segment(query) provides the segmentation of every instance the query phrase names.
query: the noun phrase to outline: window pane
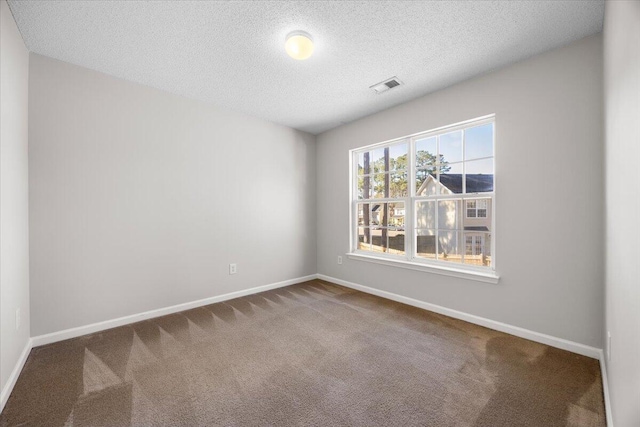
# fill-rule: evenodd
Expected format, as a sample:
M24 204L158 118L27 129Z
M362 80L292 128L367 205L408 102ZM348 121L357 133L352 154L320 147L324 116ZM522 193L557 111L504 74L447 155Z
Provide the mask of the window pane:
M371 239L371 250L374 252L387 252L387 244L388 246L387 240L386 229L384 229L384 237L383 234L383 228L377 225L371 227L370 235Z
M358 156L358 175L361 175L366 174L371 172L370 163L370 154L369 152L365 152L363 153L359 153Z
M466 200L466 215L464 219L464 231L491 232L491 199L475 199L475 200ZM471 207L475 206L475 208Z
M380 198L389 197L389 194L386 180L389 174L381 173L377 174L373 175L373 179L372 198Z
M438 202L438 228L451 230L458 229L462 229L462 220L461 215L462 211L461 206L461 200L442 200Z
M491 237L491 233L480 233L474 232L472 233L465 233L465 253L464 262L465 264L481 266L491 266L491 253L490 249Z
M389 147L383 148L378 148L372 151L371 165L373 169L373 172L383 172L388 171L388 168L385 168L385 151L387 156L388 156Z
M422 202L416 202L416 228L427 228L431 229L435 228L435 209L436 201L426 201Z
M456 163L442 166L440 171L439 180L440 185L438 186L439 194L459 194L463 192L462 183L463 163Z
M400 229L401 228L395 226L391 226L386 230L387 236L387 249L388 253L400 255L404 255L405 235L404 228Z
M491 248L491 237L492 237L491 233L485 233L484 250L484 256L483 265L487 266L491 266L492 255Z
M408 195L407 171L398 171L390 173L390 197L394 198L405 197Z
M369 251L371 250L370 237L370 229L367 227L358 227L358 249L363 250Z
M386 226L386 224L383 224L383 220L385 220L386 206L388 205L385 203L372 203L371 214L371 224L375 230L376 229L383 225Z
M361 176L363 175L357 177L358 181L358 185L357 189L358 195L358 199L367 199L371 197L371 190L372 176L368 175Z
M437 139L434 135L434 137L420 139L416 140L416 163L415 167L420 168L435 167L435 163L437 154Z
M438 185L436 178L435 168L428 169L422 169L416 170L416 195L421 196L428 195L432 195L436 194L436 190Z
M366 203L367 204L363 204L359 203L357 206L358 216L358 225L361 226L369 226L371 223L371 221L370 204Z
M392 222L391 215L393 215L393 210L390 203L382 203L381 206L383 206L379 210L379 224L384 227L388 227Z
M462 261L462 251L463 245L462 243L463 233L457 230L453 231L445 230L438 230L438 260L450 262L461 263Z
M465 160L469 160L493 156L493 123L488 124L471 128L465 130Z
M405 219L405 204L402 202L394 202L388 204L388 212L389 218L388 223L388 227L392 227L400 231L404 231Z
M440 161L443 163L450 162L458 162L463 160L462 153L462 130L449 133L439 136L439 149Z
M487 266L491 265L490 247L491 237L491 199L474 199L466 201L467 206L476 206L473 210L475 216L468 216L464 219L465 247L465 258L464 263L472 265Z
M435 259L436 257L435 230L417 229L416 232L417 237L416 238L417 242L416 249L416 256L419 257L429 259Z
M390 166L392 170L406 170L408 167L408 143L403 143L394 145L389 148Z
M493 159L487 159L483 160L465 162L466 193L474 193L489 192L493 191Z

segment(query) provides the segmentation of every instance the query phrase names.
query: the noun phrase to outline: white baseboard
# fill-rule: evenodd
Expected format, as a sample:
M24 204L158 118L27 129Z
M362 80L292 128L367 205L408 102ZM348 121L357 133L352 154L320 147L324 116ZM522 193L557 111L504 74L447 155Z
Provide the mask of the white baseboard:
M335 278L318 273L318 278L367 293L441 314L458 319L523 338L579 354L596 359L600 358L601 349L589 346L511 325L440 306L419 300L358 284Z
M31 338L26 342L25 346L10 375L7 382L3 388L0 395L0 413L3 410L15 385L24 365L33 346Z
M606 416L606 423L608 427L613 427L613 421L611 404L609 391L606 362L604 351L600 349L600 356L599 358L601 371L604 400Z
M36 347L72 338L141 321L207 305L278 288L310 280L317 279L317 274L287 280L212 297L190 302L153 310L109 320L73 328L38 336L32 338L32 346Z

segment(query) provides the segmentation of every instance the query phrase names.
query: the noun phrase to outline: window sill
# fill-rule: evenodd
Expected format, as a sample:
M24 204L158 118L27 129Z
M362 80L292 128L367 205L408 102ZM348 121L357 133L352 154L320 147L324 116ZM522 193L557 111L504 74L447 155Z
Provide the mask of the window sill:
M347 256L351 259L408 269L420 271L460 278L488 283L497 284L500 277L493 272L476 271L442 266L430 265L422 263L409 261L401 259L396 259L379 257L357 253L348 253Z

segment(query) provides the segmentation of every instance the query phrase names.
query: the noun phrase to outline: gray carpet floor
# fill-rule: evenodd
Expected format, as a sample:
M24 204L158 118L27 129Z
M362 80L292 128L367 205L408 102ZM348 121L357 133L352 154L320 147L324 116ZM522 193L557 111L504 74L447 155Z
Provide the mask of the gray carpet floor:
M605 426L600 368L596 360L325 282L316 280L145 321L33 349L0 418L0 426L410 426Z

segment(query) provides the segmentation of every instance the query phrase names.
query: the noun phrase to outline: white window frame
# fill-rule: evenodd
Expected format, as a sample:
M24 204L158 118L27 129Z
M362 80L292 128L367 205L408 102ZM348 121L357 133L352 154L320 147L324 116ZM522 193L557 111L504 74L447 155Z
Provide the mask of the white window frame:
M350 251L347 256L353 259L404 268L463 278L490 283L498 283L499 277L495 271L496 259L495 232L496 206L495 133L496 135L495 116L494 114L435 129L358 148L349 151L350 178L350 226ZM463 178L463 192L459 194L444 195L444 194L417 196L416 192L415 155L416 140L488 124L494 123L493 142L493 156L490 157L494 164L494 186L492 192L480 193L466 193L466 184ZM478 266L461 263L452 263L445 261L427 259L415 256L417 245L414 214L416 201L434 200L437 206L437 200L460 199L466 215L466 200L488 199L487 213L491 205L491 266ZM408 155L410 159L407 171L408 179L408 193L406 197L366 199L358 199L358 154L378 148L386 147L401 142L408 142ZM381 203L403 202L405 207L405 254L401 255L359 250L357 205L368 202ZM462 258L466 247L466 239L463 238ZM465 158L463 153L463 175L465 166ZM436 225L437 221L437 208L436 209Z

